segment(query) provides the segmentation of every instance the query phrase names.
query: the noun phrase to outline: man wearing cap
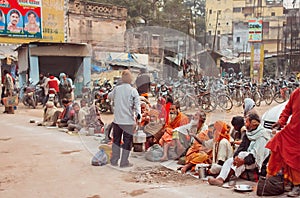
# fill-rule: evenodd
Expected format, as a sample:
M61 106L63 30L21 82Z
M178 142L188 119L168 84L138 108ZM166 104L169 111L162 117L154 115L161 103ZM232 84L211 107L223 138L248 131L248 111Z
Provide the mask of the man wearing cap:
M64 73L60 73L59 77L60 79L60 93L61 97L60 97L61 99L66 97L67 94L70 94L71 96L71 100L74 100L73 88L74 88L73 86L73 82L71 78L67 77L68 76Z
M257 113L251 113L246 116L246 121L245 125L247 129L246 135L244 135L242 142L235 153L234 153L233 157L226 160L223 165L220 174L215 178L209 178L208 180L209 184L214 185L221 186L226 181L228 181L231 176L234 175L238 177L247 169L253 169L258 168L259 174L262 175L266 175L266 166L269 156L269 149L265 148L266 144L270 139L270 133L264 129L262 125L260 125L260 119Z
M62 111L60 111L55 107L54 102L50 101L48 101L45 106L44 111L43 121L42 125L45 126L56 126L56 121L57 121L59 116L61 112ZM40 125L39 123L38 125Z
M123 135L122 155L121 156L120 167L122 168L129 167L133 166L128 159L132 146L133 140L133 133L135 129L136 123L140 124L141 120L141 109L140 104L139 95L136 89L131 86L132 80L132 76L130 70L124 70L122 73L122 84L117 86L109 93L108 98L114 101L115 106L115 110L113 124L113 138L112 153L112 157L110 161L112 166L117 166L120 158L120 142Z

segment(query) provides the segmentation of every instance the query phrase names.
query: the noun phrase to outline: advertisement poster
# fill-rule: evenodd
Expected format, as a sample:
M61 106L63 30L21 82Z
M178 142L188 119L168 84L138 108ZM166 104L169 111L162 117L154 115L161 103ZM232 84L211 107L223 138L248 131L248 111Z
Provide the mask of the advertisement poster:
M248 42L261 42L262 40L262 34L263 22L261 18L256 18L258 19L252 19L248 21L249 35Z
M0 0L0 36L5 36L23 38L42 38L42 28L41 9L42 5L41 4L41 0Z

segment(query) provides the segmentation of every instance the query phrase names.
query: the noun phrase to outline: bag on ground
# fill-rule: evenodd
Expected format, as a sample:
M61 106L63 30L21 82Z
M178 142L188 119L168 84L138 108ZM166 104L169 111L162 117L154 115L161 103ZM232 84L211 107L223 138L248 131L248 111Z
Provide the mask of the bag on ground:
M261 176L260 175L259 180L257 186L257 192L256 192L258 196L273 196L280 195L284 193L284 180L282 175L277 175L268 178Z
M160 145L156 144L155 144L149 148L148 149L145 154L145 158L149 161L156 162L160 161L160 159L163 155L163 149Z
M102 166L107 164L108 162L108 157L104 150L102 149L100 149L94 156L92 159L91 164L94 166Z

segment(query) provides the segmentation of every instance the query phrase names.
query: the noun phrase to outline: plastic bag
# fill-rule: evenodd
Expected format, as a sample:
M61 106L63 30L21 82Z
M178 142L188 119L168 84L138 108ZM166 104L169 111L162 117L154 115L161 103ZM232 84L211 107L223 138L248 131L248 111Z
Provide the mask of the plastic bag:
M108 162L108 157L104 150L102 149L100 149L94 156L92 159L91 164L94 166L102 166L107 164Z
M157 162L160 161L160 160L163 155L163 149L160 145L156 144L155 144L152 146L146 151L145 156L146 159L153 162Z

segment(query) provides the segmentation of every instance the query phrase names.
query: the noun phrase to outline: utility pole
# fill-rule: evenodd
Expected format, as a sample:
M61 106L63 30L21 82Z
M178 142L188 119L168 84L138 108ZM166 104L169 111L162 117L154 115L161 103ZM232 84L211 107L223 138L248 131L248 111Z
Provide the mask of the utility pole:
M277 30L278 28L277 35L277 66L275 72L275 77L279 76L278 75L279 65L280 64L279 61L279 47L280 43L279 45L280 31L279 20L278 18L278 23Z
M289 63L288 74L290 73L292 64L292 60L293 48L293 14L290 18L290 24L291 22L290 27L290 50L289 59Z

